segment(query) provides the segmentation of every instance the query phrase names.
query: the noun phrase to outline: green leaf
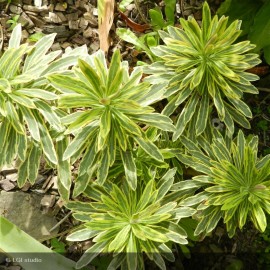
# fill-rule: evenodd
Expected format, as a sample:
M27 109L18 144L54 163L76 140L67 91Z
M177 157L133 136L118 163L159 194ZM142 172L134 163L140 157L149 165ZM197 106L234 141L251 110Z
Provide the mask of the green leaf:
M253 43L257 45L256 50L257 51L261 50L260 49L270 45L270 24L269 15L268 17L270 10L270 2L266 1L263 6L261 6L259 10L256 14L254 18L254 23L250 30L249 36L249 40ZM254 15L255 14L254 9L252 11Z
M134 234L130 233L129 238L127 245L126 251L127 253L127 262L129 269L130 270L135 270L137 269L138 261L137 249L136 238L132 235Z
M127 245L127 243L126 243L129 238L131 229L131 227L132 226L128 225L118 232L118 233L115 237L113 241L110 244L108 248L108 252L117 251Z
M196 110L195 109L199 100L199 99L198 95L193 95L193 98L189 100L189 101L184 108L181 113L177 121L176 126L176 131L174 132L172 140L175 141L180 137L184 130L188 122L190 121Z
M44 153L46 156L52 163L57 165L58 163L58 161L56 153L52 139L47 128L46 127L45 123L40 119L39 119L38 123L40 134L40 140Z
M135 135L140 136L141 134L141 130L138 125L137 125L128 117L126 115L122 113L118 110L114 108L111 108L112 113L113 115L117 120L120 124L122 128L126 130L128 132Z
M229 16L229 23L237 19L242 21L241 28L242 32L243 31L241 35L243 36L249 33L253 24L254 18L257 14L258 11L262 5L261 1L246 0L245 2L240 1L236 0L225 0L221 5L217 12L218 15L225 15Z
M12 92L11 87L11 86L8 80L4 78L0 78L0 91L2 91L6 93L10 93Z
M270 45L265 47L264 48L264 58L269 65L270 63Z
M107 106L106 106L104 111L101 116L100 121L100 133L99 133L101 137L105 139L108 135L111 129L111 112L109 107Z
M23 56L27 51L29 48L27 44L24 44L19 47L15 49L13 48L6 50L3 54L0 59L0 69L1 75L3 78L10 79L14 77L17 73L20 65L22 61Z
M107 91L107 93L105 94L109 95L115 92L115 90L117 90L119 85L120 85L122 80L122 76L119 77L119 72L122 73L121 70L121 58L120 51L118 50L116 50L113 54L110 65L108 74L106 87ZM117 85L118 86L113 86L115 85L114 81L116 81Z
M155 9L150 9L149 11L149 15L151 19L151 25L156 28L158 29L162 29L165 25L165 21L163 17L163 15L160 9L161 8L156 7Z
M103 185L106 180L106 179L108 175L110 163L110 159L109 161L110 156L108 147L106 147L102 152L101 154L100 165L97 171L97 183L101 185Z
M164 115L156 113L153 113L149 114L141 114L131 117L134 119L138 121L158 128L162 130L174 132L172 131L175 131L175 127L173 126L171 122L172 122L170 118Z
M22 32L22 28L20 23L18 23L14 28L11 34L8 45L8 48L18 48L20 45L22 33L20 32Z
M71 180L70 162L68 159L64 160L63 159L63 155L65 150L69 144L69 138L63 138L62 140L57 142L56 145L56 151L58 159L58 168L57 166L58 172L58 181L60 181L66 191L64 194L61 194L61 191L60 193L65 200L68 200L70 190L72 181ZM62 195L66 194L65 195L65 196Z
M73 140L67 147L63 155L63 160L65 160L73 156L86 142L89 137L90 136L91 136L96 129L98 124L96 121L95 125L90 125L83 128L77 135Z
M153 181L149 181L144 189L143 193L138 203L137 204L136 208L136 212L139 212L145 208L148 204L150 200L150 197L153 191Z
M0 235L0 249L4 252L14 257L14 261L19 255L21 259L20 265L25 269L32 270L36 270L37 266L36 264L31 262L38 259L42 261L39 266L39 270L47 270L49 264L52 269L63 270L74 270L75 262L66 258L63 256L54 252L50 249L44 245L21 230L2 216L0 216L0 222L1 226ZM33 254L33 250L35 250L35 254Z
M26 107L33 109L37 108L36 107L33 101L29 98L25 96L16 95L18 94L15 92L9 94L9 99L10 97L13 101L14 102Z
M145 238L156 242L160 242L163 243L169 241L169 238L164 234L159 232L158 227L155 229L151 228L153 227L140 225L139 224L138 228L142 234L143 234ZM132 228L133 230L133 227Z
M205 129L207 124L207 121L209 113L209 97L207 93L204 93L202 97L201 102L198 113L198 116L196 122L196 136L200 135Z
M91 85L92 86L95 93L99 98L102 98L103 94L101 89L101 85L102 85L99 77L95 70L86 62L80 59L79 58L78 63L80 68L85 77Z
M96 231L90 230L86 228L85 229L81 229L72 233L67 236L66 240L69 241L83 241L88 240L92 238L97 235L99 231L97 229Z
M256 227L262 232L264 232L266 228L267 224L266 217L264 212L261 207L257 202L253 207L252 212L253 217L253 221Z
M17 182L19 187L21 188L26 182L28 178L28 173L29 175L28 168L29 168L28 163L29 159L25 159L21 164L18 170L18 177Z
M166 0L164 1L165 3L165 12L166 18L168 22L168 24L173 25L174 25L175 15L176 4L176 0Z
M130 30L125 28L117 28L116 33L119 37L125 41L130 43L136 46L142 50L146 52L150 59L152 59L152 54L148 47Z
M22 125L18 115L17 111L14 106L10 100L7 100L6 102L6 106L7 118L10 122L13 127L16 131L17 132L21 134L24 134L25 132L23 125Z
M132 190L136 190L137 184L137 170L135 162L131 151L127 150L128 151L120 151L121 155L121 158L123 162L126 178L127 181Z
M31 52L26 58L24 62L23 73L40 64L40 60L44 57L47 52L52 45L54 41L56 34L49 34L51 35L47 35L42 38L36 43L34 48Z
M21 106L19 107L23 114L23 117L26 122L30 133L34 140L39 141L40 141L40 135L39 131L38 124L37 120L36 120L34 115L30 109L23 106Z
M48 76L49 81L51 82L52 86L62 93L66 94L70 93L70 94L74 93L74 92L79 94L86 95L92 98L93 99L94 97L97 102L99 100L98 99L93 92L89 86L84 83L84 82L77 78L72 78L74 77L58 74L54 74Z
M59 97L55 94L45 90L33 88L23 88L21 89L16 91L15 93L18 95L24 95L33 98L40 98L46 100L54 100L58 98Z
M59 116L58 116L54 110L55 110L52 106L41 100L37 101L34 102L37 106L38 111L42 114L46 121L48 121L52 127L53 127L58 131L63 131L63 128L61 124Z
M37 179L39 167L40 166L41 152L40 145L36 145L34 143L31 149L29 154L28 169L29 177L28 177L31 184L34 184L36 179Z
M156 160L161 162L163 161L163 157L158 148L158 147L149 140L147 138L135 137L134 138L135 140L145 152Z

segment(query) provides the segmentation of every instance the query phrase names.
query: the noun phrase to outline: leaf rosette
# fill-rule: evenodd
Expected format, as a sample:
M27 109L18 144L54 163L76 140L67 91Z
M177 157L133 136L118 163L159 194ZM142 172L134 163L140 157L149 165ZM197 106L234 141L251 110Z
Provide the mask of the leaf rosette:
M78 55L85 54L86 46L64 53L61 58L62 50L48 52L53 43L56 34L47 35L43 37L36 43L32 45L26 44L20 44L22 35L20 23L14 29L11 35L7 49L3 53L0 58L0 138L1 142L0 153L0 167L11 164L16 157L20 161L18 177L18 184L20 188L28 179L33 185L37 176L40 163L40 159L43 154L49 163L56 165L58 164L58 159L51 132L53 130L59 133L65 129L61 124L59 116L56 107L57 95L48 86L45 76L53 72L66 70L69 66L74 65L77 61Z
M185 199L180 204L184 206L196 206L200 220L195 232L196 235L203 233L209 233L215 228L219 220L222 218L227 227L228 233L231 238L234 235L237 228L242 228L250 219L256 228L262 232L264 231L267 225L266 215L270 213L270 155L260 158L257 157L258 145L258 136L250 136L249 139L245 139L243 132L239 131L237 137L233 140L227 137L225 141L219 133L213 138L212 145L201 136L199 136L197 145L185 137L181 137L183 143L188 150L188 154L178 155L179 160L204 175L194 176L191 180L183 181L175 186L180 190L190 187L197 187L198 192L195 195Z
M211 15L208 3L203 4L203 17L201 27L194 18L190 17L187 20L180 18L181 28L169 26L167 32L163 31L158 31L165 44L150 49L159 59L158 61L145 68L145 72L151 75L144 79L152 84L158 84L167 80L165 95L170 98L168 103L162 114L171 115L181 104L182 110L176 122L176 130L173 135L173 140L177 140L189 125L192 133L199 135L206 129L207 121L209 115L212 107L214 107L221 121L223 121L231 135L234 133L234 122L236 122L245 128L251 128L247 118L253 117L251 111L247 105L242 101L243 93L250 93L255 94L259 92L250 82L258 79L258 76L244 71L260 63L258 55L253 53L247 53L256 47L248 41L243 41L238 43L234 43L241 33L240 26L240 21L235 21L228 26L228 17L223 16L219 19L215 15L211 20ZM193 125L191 119L195 119Z
M139 269L144 269L143 253L146 253L149 259L154 261L161 269L166 269L165 263L163 257L170 261L174 261L174 256L170 247L170 242L177 243L183 245L187 244L187 233L178 223L181 218L188 217L195 213L194 209L187 207L178 207L171 194L170 190L173 185L176 169L170 169L159 181L151 180L144 186L140 185L134 192L125 181L121 189L115 184L107 183L102 187L98 185L94 184L85 191L85 195L89 196L94 201L89 203L77 202L71 202L67 203L67 207L72 210L76 219L84 222L83 228L74 232L66 238L70 241L82 241L93 238L93 246L89 248L76 264L77 268L81 268L89 263L97 256L101 253L108 253L113 254L113 259L107 269L116 269L120 266L124 269L134 270Z
M67 126L66 134L73 134L74 138L63 154L63 160L70 158L74 161L81 158L78 176L75 186L74 196L83 192L93 175L97 175L97 183L103 184L107 178L110 166L114 164L117 152L121 157L127 180L130 186L135 190L137 183L137 172L134 157L134 151L139 145L149 156L162 163L163 157L158 148L145 134L143 127L145 125L168 131L174 131L175 129L169 117L156 113L149 105L161 99L163 93L162 86L151 88L147 82L141 82L142 72L141 68L135 68L129 76L128 62L121 62L119 50L114 53L108 69L103 51L95 54L79 60L73 76L55 74L48 77L53 87L61 92L58 105L59 108L71 109L71 113L61 119L62 123Z

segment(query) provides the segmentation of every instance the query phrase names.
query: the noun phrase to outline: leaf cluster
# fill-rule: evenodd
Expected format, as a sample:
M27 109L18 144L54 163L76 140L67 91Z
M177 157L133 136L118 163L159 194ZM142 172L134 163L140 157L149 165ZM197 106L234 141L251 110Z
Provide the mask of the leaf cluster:
M242 30L241 39L247 38L253 43L257 45L254 51L259 52L261 49L263 52L265 61L270 65L270 36L269 32L270 26L270 20L268 15L270 11L270 2L261 0L257 1L248 0L244 2L243 1L229 0L225 0L221 5L217 13L220 15L228 15L231 22L236 19L240 19L242 22Z
M187 238L196 239L196 235L210 233L222 219L231 237L250 220L260 231L264 231L267 225L266 214L270 214L269 188L270 166L270 155L261 158L257 157L258 137L245 138L241 130L233 140L235 122L249 129L250 108L243 101L245 92L256 94L257 90L250 82L258 78L245 71L260 62L257 54L247 53L255 47L248 41L234 43L240 34L238 21L228 24L228 17L211 17L210 10L206 2L203 7L203 19L201 27L193 18L180 20L182 28L170 26L158 33L165 44L150 48L157 61L151 64L131 69L126 61L121 61L120 51L116 50L108 64L102 50L90 56L85 48L69 49L64 53L48 51L56 35L43 36L37 43L20 45L21 33L20 24L14 28L8 48L0 58L0 137L1 141L0 156L0 167L9 164L15 159L20 160L18 182L21 187L28 179L33 185L37 175L40 161L43 157L52 167L57 168L59 192L76 219L82 222L82 227L67 238L71 241L83 241L92 238L93 244L76 264L78 268L85 266L102 252L111 253L113 257L109 269L144 269L143 253L156 263L160 269L166 269L164 259L174 261L173 244L187 245ZM214 112L226 126L225 135L221 135L210 124ZM197 175L190 179L186 179L186 168L193 168ZM160 113L155 105L162 100L167 104ZM71 200L83 194L84 201ZM191 222L192 226L183 223L183 218ZM143 78L144 73L150 75ZM197 225L194 231L194 221Z

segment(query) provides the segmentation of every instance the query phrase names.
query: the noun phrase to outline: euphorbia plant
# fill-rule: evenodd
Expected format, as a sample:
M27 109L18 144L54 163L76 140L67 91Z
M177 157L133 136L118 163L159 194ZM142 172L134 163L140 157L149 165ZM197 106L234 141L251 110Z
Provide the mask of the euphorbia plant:
M24 44L20 45L21 37L21 25L18 24L13 31L9 41L8 47L0 58L0 139L1 143L0 152L0 168L4 165L11 164L16 157L21 161L18 176L18 183L21 187L28 179L33 184L36 179L42 153L50 163L57 165L58 160L52 136L52 130L56 133L61 133L64 129L60 121L59 113L55 106L55 100L59 97L48 86L45 76L56 71L61 72L77 62L78 55L86 54L87 51L85 46L77 49L68 51L60 57L63 51L48 52L54 41L55 34L48 35L41 38L35 45Z
M211 19L210 9L206 1L203 6L203 15L201 28L194 18L190 17L187 20L180 18L181 28L168 26L168 32L160 31L159 33L165 44L150 49L160 60L145 68L145 73L152 74L145 79L155 85L165 81L168 82L166 89L165 96L170 97L168 103L163 112L166 115L171 115L181 104L182 110L176 122L176 130L173 135L173 140L177 140L186 128L192 129L190 133L197 136L203 133L205 129L211 106L215 108L219 118L224 122L231 136L234 131L234 121L246 128L251 127L246 117L250 118L252 115L250 109L242 100L243 94L248 93L256 94L258 91L250 82L258 79L258 76L244 71L260 63L258 55L253 53L246 53L256 47L248 41L243 41L238 43L234 43L241 33L239 21L235 21L227 27L228 18L223 16L219 20L216 15ZM191 124L193 117L195 120L195 125Z
M135 68L129 76L128 62L121 62L119 50L114 52L109 68L107 66L103 51L99 52L78 62L78 67L74 68L74 75L62 75L56 74L48 77L51 83L60 93L58 108L71 109L70 114L60 119L67 127L66 134L74 134L74 138L63 154L64 161L71 157L73 161L81 158L74 192L75 196L84 191L92 176L97 175L97 183L102 185L106 179L110 168L114 163L117 152L121 156L127 180L131 188L135 189L137 185L137 172L133 154L139 145L149 156L158 161L163 161L163 157L156 145L146 136L143 127L147 125L168 131L174 131L174 127L169 117L156 113L149 105L159 100L162 96L161 87L151 88L148 83L140 82L142 74L141 68Z
M195 230L195 234L206 233L211 232L216 226L219 220L222 219L226 225L230 237L234 236L236 228L242 229L246 222L251 220L257 229L263 232L267 226L266 215L270 213L270 155L260 158L257 157L258 145L258 137L252 135L246 140L242 131L239 131L237 137L233 140L227 137L226 142L218 132L213 138L212 143L207 142L201 135L198 139L198 144L194 143L186 137L182 137L181 140L188 150L188 154L178 155L179 160L203 174L193 177L192 180L183 181L177 185L179 190L191 187L197 187L198 191L195 195L185 199L180 204L184 206L195 206L198 211L198 215L200 222Z
M84 254L78 262L76 266L80 268L90 263L99 253L112 253L114 258L107 269L117 269L120 265L122 269L135 270L139 270L144 269L143 252L158 265L160 269L166 269L162 255L170 261L174 261L174 256L171 249L171 242L182 244L187 244L187 235L185 231L178 223L181 218L188 217L195 213L194 209L187 207L179 207L173 198L178 197L179 200L187 195L180 191L170 192L174 182L174 175L177 169L171 169L159 180L154 178L145 185L142 177L140 183L135 191L130 188L125 181L123 185L107 183L102 187L93 183L84 193L91 198L93 202L69 202L66 206L74 212L74 217L84 223L82 228L68 236L66 240L75 241L82 241L93 238L94 243Z

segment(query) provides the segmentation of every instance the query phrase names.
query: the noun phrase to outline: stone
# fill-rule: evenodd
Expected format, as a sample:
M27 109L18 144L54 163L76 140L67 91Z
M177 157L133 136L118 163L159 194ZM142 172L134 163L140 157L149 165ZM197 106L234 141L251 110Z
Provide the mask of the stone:
M21 6L23 3L23 1L21 0L12 0L12 2L11 0L12 4ZM0 0L0 2L1 2L1 1Z
M88 27L83 33L83 37L88 38L93 36L93 31L91 27Z
M13 4L12 3L9 7L10 12L16 14L21 14L22 12L22 8L19 6Z
M83 17L87 20L90 26L96 28L98 25L98 21L96 17L94 16L93 15L91 12L88 12L84 13Z
M56 42L58 43L54 43L51 47L51 50L54 51L61 50L61 48L60 43Z
M65 43L61 44L61 46L64 50L65 49L71 46L72 44L69 42L63 42Z
M72 21L77 20L79 16L78 13L79 12L72 12L74 13L70 13L65 15L67 19L67 20Z
M89 41L90 40L88 40L84 37L83 37L80 35L73 37L71 41L74 43L78 44L79 45L84 45L84 44L88 45Z
M56 15L60 18L62 22L66 22L67 20L66 15L65 17L64 13L60 12L55 12Z
M8 174L6 175L6 179L8 179L8 180L13 182L17 181L18 177L18 174L16 173L10 173L12 174ZM24 31L28 32L25 30L24 30Z
M58 190L58 183L57 185L58 181L58 177L56 175L52 177L52 181L53 185L52 184L52 189L57 190Z
M85 18L81 17L79 21L79 28L82 28L80 29L85 30L87 28L88 24L88 22Z
M37 7L41 7L42 5L42 0L34 0L34 5Z
M35 25L37 27L41 28L43 27L45 23L42 18L28 14L30 15L28 15L29 17Z
M69 26L70 29L74 29L75 30L79 29L79 21L77 20L75 21L70 21L68 22Z
M48 11L48 7L45 5L39 7L30 5L23 5L23 10L28 11L36 12L37 13L44 11Z
M80 0L76 0L75 3L75 7L83 11L86 11L85 6L85 5L87 1Z
M99 42L98 41L94 41L94 43L93 41L89 47L91 53L93 53L99 50L100 46Z
M50 4L48 7L48 11L51 12L55 11L54 10L55 5L54 4Z
M31 188L31 184L28 182L26 182L21 189L21 191L27 191Z
M32 11L25 11L25 12L29 17L29 15L33 16L37 16L37 13Z
M92 11L91 10L91 7L87 4L84 4L84 9L88 12Z
M44 19L46 22L61 23L62 21L60 17L56 14L52 12L49 12L49 14L46 18L45 16Z
M58 231L57 227L53 232L49 232L50 229L57 224L55 217L50 216L43 214L40 208L40 203L43 197L44 196L32 193L26 193L21 191L15 192L9 192L1 191L0 196L0 214L5 217L24 231L36 239L41 240L45 237L54 237Z
M25 40L29 37L29 33L24 29L22 32L22 40ZM12 180L11 179L11 181L12 181Z
M34 27L34 23L32 21L28 16L27 14L23 12L20 16L19 20L18 18L18 23L21 23L23 27L25 27L27 29Z
M52 207L54 205L56 197L55 195L45 195L41 200L41 205L47 207Z
M97 8L93 8L92 13L93 15L97 17L98 15L98 9Z
M9 179L5 179L0 181L0 186L3 190L7 191L11 190L15 188L15 186L12 182L11 183Z
M63 2L65 3L57 3L55 7L55 10L58 11L65 11L67 8L67 3Z

